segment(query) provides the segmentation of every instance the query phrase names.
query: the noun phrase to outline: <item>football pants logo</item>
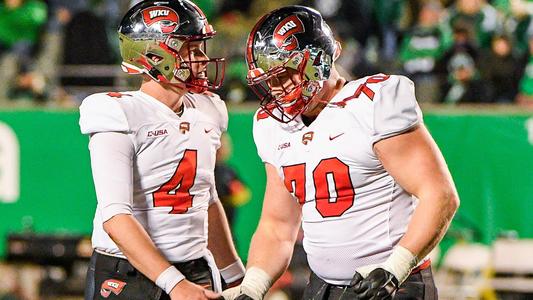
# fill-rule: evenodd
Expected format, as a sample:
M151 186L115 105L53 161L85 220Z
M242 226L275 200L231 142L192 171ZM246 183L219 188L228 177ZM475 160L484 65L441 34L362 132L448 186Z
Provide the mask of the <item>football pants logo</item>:
M274 31L273 38L276 47L282 50L291 51L297 49L299 45L295 34L305 32L305 30L302 21L295 15L291 15L280 22L276 27Z
M178 26L179 22L179 17L177 13L173 10L167 7L161 6L154 6L146 9L142 11L143 20L147 27L159 26L160 31L164 34L168 34L174 32Z
M100 293L102 297L107 298L109 297L111 293L118 295L120 294L126 285L126 283L125 282L114 279L108 279L102 283Z

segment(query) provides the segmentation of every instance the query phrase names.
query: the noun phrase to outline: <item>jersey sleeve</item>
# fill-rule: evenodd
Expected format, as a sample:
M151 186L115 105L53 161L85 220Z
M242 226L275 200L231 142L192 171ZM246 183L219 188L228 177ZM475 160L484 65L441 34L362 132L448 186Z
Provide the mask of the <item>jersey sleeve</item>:
M91 166L98 204L103 222L118 214L132 214L133 192L133 167L134 145L130 138L127 134L116 132L104 132L92 135L90 139L89 145L91 160Z
M225 102L216 94L209 92L201 94L193 94L193 96L185 98L184 104L188 107L194 107L200 111L206 114L213 123L217 126L221 133L227 131L228 125L228 114Z
M379 91L373 101L373 124L372 143L406 132L413 128L417 125L422 122L422 113L416 101L414 83L404 76L390 76L390 78L382 82Z
M210 194L209 205L210 205L218 201L220 201L219 196L217 191L215 182L215 178L213 178L213 181L210 188Z
M268 129L269 117L265 117L262 109L259 109L254 116L253 125L253 136L254 140L257 150L259 156L264 163L268 163L273 164L273 160L274 150L272 147L272 143L269 143L270 137L272 131Z
M215 106L217 109L217 111L219 115L219 119L218 121L221 131L223 132L227 131L228 127L228 113L226 105L224 101L220 99L220 98L217 94L216 97Z
M80 107L80 118L79 123L82 134L92 134L100 132L129 132L129 127L128 122L125 114L121 106L116 99L114 99L104 94L94 94L84 99Z

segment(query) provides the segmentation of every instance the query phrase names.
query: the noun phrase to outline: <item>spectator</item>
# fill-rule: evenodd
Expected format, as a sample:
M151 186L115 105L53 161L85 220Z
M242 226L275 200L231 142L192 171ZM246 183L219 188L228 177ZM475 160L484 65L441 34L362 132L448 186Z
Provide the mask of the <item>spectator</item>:
M42 46L39 54L36 60L36 67L42 75L41 82L46 82L48 93L47 97L54 101L54 105L58 106L67 107L77 106L77 103L63 90L58 81L61 69L57 67L60 66L65 27L71 20L73 15L80 11L88 9L88 0L47 0L48 6L48 20L42 38Z
M110 47L104 21L90 10L84 10L72 16L72 20L66 25L63 43L63 65L85 66L98 65L109 65L115 63L114 51ZM88 77L83 74L88 69L80 69L79 76L63 76L60 83L64 86L73 86L77 88L70 91L80 100L87 95L91 87L100 87L109 89L114 83L114 78L113 74L95 74L95 76ZM85 86L87 90L80 88Z
M458 25L464 27L474 39L475 45L482 48L489 48L492 36L497 30L501 29L501 21L495 8L490 5L484 0L457 0L456 4L451 8L448 21L450 26L453 28Z
M449 82L445 93L444 102L449 104L462 103L482 103L491 102L485 83L481 81L473 59L465 53L455 55L450 61L449 66Z
M516 40L515 47L519 52L525 54L527 57L528 51L528 43L529 35L533 34L533 24L532 20L533 8L533 3L525 0L515 0L511 2L509 10L511 15L510 18L512 22L511 23L514 27L512 31Z
M374 17L379 27L379 31L378 33L380 40L380 54L379 56L382 62L387 64L392 62L395 58L397 54L397 45L399 21L401 16L401 12L404 0L374 0L373 3L374 7L373 12Z
M524 105L533 107L533 34L529 39L529 55L528 62L526 66L525 71L521 80L519 84L519 93L517 97L517 104Z
M415 83L417 87L417 97L420 102L436 102L440 100L439 90L441 85L437 71L437 64L447 48L452 44L451 33L443 26L439 26L439 22L442 11L442 7L440 3L436 1L432 1L423 5L417 23L414 28L406 34L400 49L399 58L402 64L403 70Z
M521 65L521 61L513 52L511 40L506 36L500 35L493 38L491 50L485 53L480 61L480 70L482 78L488 85L491 90L491 97L495 103L512 103L516 96L518 89L518 83L520 79L522 68L516 67Z
M456 25L453 29L452 42L452 46L447 49L438 63L437 67L437 71L443 76L448 76L450 68L449 69L450 62L452 58L459 54L468 56L474 60L474 63L477 62L478 56L479 51L473 43L472 38L468 29L460 25Z
M35 55L36 45L38 44L42 27L47 19L47 8L45 3L39 0L5 0L0 3L0 55L2 62L0 80L0 98L5 98L9 88L6 84L10 84L19 72L24 76L34 76L31 70L33 66L33 59ZM11 64L8 60L11 59Z

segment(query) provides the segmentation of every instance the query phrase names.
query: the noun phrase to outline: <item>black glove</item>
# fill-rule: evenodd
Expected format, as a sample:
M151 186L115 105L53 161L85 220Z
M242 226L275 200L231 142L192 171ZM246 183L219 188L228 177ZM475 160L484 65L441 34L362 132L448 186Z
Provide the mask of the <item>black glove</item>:
M340 299L344 300L345 299L371 300L392 299L399 285L397 280L393 274L381 268L377 268L370 273L365 279L357 272L355 274L350 283L350 285L341 296Z

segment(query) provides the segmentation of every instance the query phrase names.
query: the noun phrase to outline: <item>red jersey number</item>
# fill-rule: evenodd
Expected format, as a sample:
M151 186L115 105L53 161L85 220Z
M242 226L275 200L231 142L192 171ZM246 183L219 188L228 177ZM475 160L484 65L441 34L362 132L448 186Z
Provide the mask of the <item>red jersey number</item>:
M352 207L355 199L355 194L350 175L348 166L337 158L328 158L321 161L316 167L313 172L313 181L315 188L316 210L324 217L339 217L351 207ZM306 180L305 175L305 171L306 163L283 167L285 185L288 191L296 196L300 204L304 204L306 192L305 187ZM335 195L331 195L330 190L330 183L334 185Z
M184 156L180 161L172 177L156 191L152 193L154 207L173 207L169 214L181 214L187 212L188 208L192 207L193 196L189 192L195 181L197 165L197 151L188 149L184 152Z

